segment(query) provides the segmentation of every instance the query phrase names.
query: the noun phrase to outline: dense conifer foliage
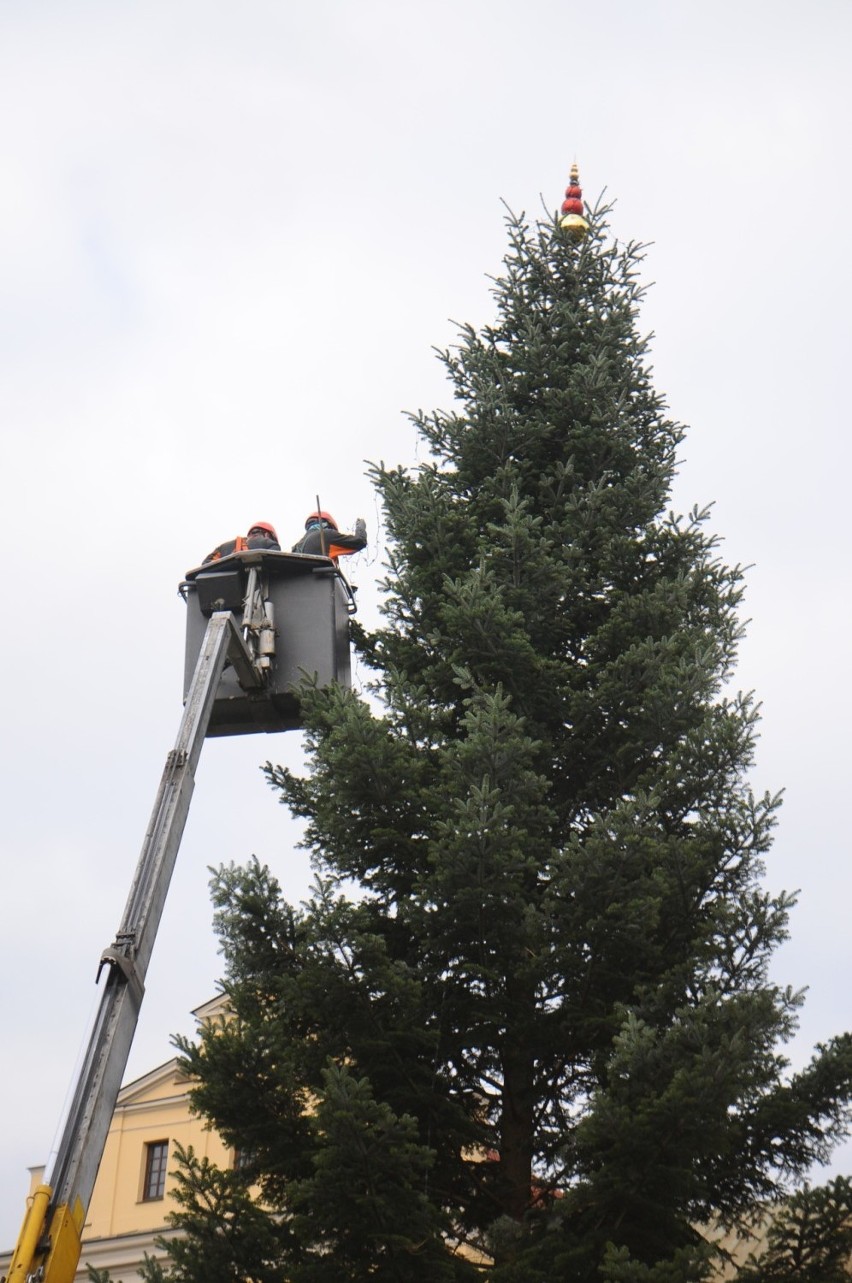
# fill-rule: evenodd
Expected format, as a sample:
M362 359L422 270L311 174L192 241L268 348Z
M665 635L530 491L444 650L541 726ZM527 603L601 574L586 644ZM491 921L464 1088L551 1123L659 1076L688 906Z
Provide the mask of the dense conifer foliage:
M311 770L304 779L269 765L269 781L305 826L318 877L310 904L291 908L272 873L256 864L219 870L213 889L231 1017L182 1047L201 1112L251 1160L239 1173L211 1177L191 1155L184 1169L183 1223L194 1246L180 1248L172 1277L286 1279L295 1283L491 1279L498 1283L701 1280L712 1265L699 1225L736 1223L825 1156L841 1130L852 1078L852 1045L846 1035L817 1050L809 1067L792 1074L783 1056L801 996L769 981L767 963L786 932L790 899L762 884L778 800L749 791L758 708L729 684L741 635L742 570L723 561L704 509L679 518L668 510L682 432L652 385L639 319L641 246L613 244L600 210L588 239L577 245L552 225L511 217L505 270L494 283L494 320L443 354L455 408L415 416L430 459L418 468L374 467L387 525L383 628L355 637L375 692L307 691L303 704ZM266 1215L252 1249L243 1193L257 1186ZM217 1266L205 1273L202 1248L214 1242Z

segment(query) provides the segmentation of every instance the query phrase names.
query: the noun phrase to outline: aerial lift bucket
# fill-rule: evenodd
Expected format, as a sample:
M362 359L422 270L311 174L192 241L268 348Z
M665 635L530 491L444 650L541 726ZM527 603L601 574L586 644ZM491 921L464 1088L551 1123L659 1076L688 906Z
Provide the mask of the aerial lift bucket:
M265 666L262 686L251 687L232 663L227 666L220 681L207 734L213 736L291 730L300 726L298 686L306 678L322 687L333 682L345 687L351 686L349 631L349 616L354 610L351 588L330 558L281 552L255 551L226 557L188 572L180 590L187 604L184 698L188 690L209 620L215 611L229 610L245 636L252 629L254 647ZM252 620L246 619L246 604L254 576L256 613Z

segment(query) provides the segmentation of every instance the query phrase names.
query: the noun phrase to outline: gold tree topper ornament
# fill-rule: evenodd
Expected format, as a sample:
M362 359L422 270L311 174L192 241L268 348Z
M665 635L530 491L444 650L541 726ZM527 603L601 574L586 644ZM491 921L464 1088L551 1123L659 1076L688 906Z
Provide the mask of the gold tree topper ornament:
M584 215L584 205L582 197L582 190L579 184L578 166L575 161L570 168L569 184L565 191L565 198L562 204L559 226L574 242L578 243L585 239L589 231L589 224Z

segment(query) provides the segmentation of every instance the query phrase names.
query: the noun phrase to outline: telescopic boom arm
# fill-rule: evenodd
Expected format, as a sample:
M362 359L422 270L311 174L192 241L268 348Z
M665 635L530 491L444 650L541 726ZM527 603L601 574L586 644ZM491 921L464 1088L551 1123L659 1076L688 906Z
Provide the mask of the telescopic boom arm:
M188 694L175 745L168 755L122 920L114 941L101 955L98 976L106 968L106 977L85 1056L75 1086L59 1146L51 1168L31 1198L7 1276L8 1283L72 1283L80 1259L82 1231L138 1019L146 975L194 789L194 777L219 682L229 657L243 687L263 685L262 670L229 611L216 611L209 620Z

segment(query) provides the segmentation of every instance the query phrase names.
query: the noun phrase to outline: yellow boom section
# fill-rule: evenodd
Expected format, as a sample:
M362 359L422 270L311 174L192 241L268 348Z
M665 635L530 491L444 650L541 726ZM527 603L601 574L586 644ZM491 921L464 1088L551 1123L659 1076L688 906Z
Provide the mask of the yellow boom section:
M51 1186L40 1184L30 1199L7 1276L7 1283L24 1283L41 1267L40 1279L45 1283L73 1283L81 1253L81 1236L86 1213L78 1199L73 1213L67 1205L59 1205L52 1214L49 1225L46 1221L52 1194Z

